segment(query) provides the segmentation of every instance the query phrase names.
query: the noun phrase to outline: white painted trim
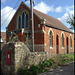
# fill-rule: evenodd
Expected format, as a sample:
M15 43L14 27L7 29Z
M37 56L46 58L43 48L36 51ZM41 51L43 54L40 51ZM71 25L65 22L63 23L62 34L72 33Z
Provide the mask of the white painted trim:
M50 31L52 31L52 35L54 35L53 29L51 27L48 32L48 35L50 35Z
M69 37L70 41L72 40L72 36L71 33ZM70 42L70 49L72 49L71 44ZM71 40L70 38L71 36Z
M52 49L54 48L50 46L50 49Z
M61 48L64 49L64 47Z
M72 39L72 35L70 34L69 38L70 40L70 35Z
M16 29L18 29L18 19L20 15L21 17L21 29L22 27L22 17L23 11L25 16L24 25L24 29L29 29L29 14L27 9L23 8L17 13L16 19L17 23L16 21ZM28 13L28 28L25 28L26 22L26 16ZM26 12L26 13L25 14L25 12Z
M47 33L43 30L42 29L43 33Z
M69 48L72 49L72 47Z
M63 33L64 37L65 39L65 35L63 31L61 33L61 38Z
M41 19L41 24L46 24L46 19Z

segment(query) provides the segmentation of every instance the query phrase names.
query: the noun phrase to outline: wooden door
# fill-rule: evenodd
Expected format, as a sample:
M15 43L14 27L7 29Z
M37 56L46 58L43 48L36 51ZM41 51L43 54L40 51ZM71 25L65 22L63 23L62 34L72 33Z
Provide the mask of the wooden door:
M59 54L59 36L57 34L56 39L56 53Z
M67 55L69 53L69 49L68 45L69 41L68 43L68 36L66 39L66 43Z

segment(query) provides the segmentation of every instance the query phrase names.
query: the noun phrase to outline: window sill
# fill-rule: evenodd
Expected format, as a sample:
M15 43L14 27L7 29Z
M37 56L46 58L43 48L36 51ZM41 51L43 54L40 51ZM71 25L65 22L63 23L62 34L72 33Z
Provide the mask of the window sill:
M64 49L64 47L61 48Z
M53 47L50 47L50 49L53 49Z
M72 47L69 48L72 49Z

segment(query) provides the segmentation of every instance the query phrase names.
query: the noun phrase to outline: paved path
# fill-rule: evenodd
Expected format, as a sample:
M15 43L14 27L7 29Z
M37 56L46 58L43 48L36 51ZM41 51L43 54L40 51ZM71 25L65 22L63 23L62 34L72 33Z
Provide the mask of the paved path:
M74 75L74 63L72 63L68 65L67 66L56 69L51 72L45 72L39 75Z

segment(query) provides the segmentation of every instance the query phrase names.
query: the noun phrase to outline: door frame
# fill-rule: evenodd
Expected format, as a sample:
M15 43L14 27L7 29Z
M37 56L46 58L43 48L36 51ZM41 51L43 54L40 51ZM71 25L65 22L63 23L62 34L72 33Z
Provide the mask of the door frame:
M56 54L59 54L59 35L56 35Z
M70 38L66 37L66 47L67 55L69 52L69 39Z

